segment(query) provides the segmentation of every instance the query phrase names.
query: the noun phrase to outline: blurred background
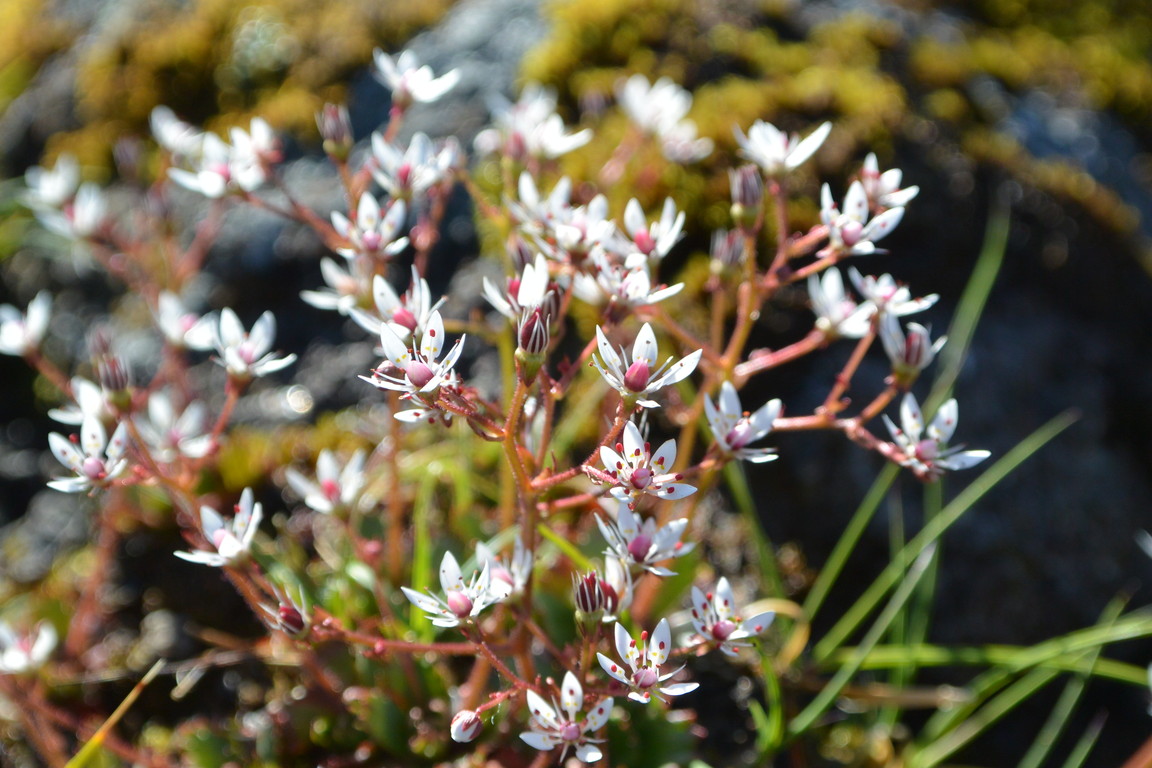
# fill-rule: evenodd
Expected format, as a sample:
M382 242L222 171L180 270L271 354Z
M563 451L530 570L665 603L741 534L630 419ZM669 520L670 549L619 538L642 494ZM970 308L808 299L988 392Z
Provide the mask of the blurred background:
M67 256L17 204L24 170L68 151L80 159L86 179L127 185L146 179L156 159L144 144L151 108L164 103L190 122L218 130L263 116L285 137L286 177L323 214L342 205L320 153L314 117L324 102L348 102L358 141L388 119L388 93L368 74L372 50L411 47L438 73L459 66L463 81L447 101L414 112L406 129L470 139L486 122L493 98L536 80L557 89L569 123L608 113L616 79L631 72L670 77L696 94L691 117L717 147L710 159L686 169L667 165L656 150L644 173L608 191L617 211L637 187L653 202L669 194L689 213L688 236L675 253L673 267L706 255L712 230L729 225L727 168L738 162L732 128L763 119L802 133L826 119L836 127L800 183L813 202L798 207L796 229L816 221L818 183L828 181L838 196L868 150L922 189L882 255L854 265L868 274L891 272L918 292L943 295L928 319L942 332L973 267L993 211L1010 212L1006 256L958 386L961 440L1000 456L1047 420L1071 407L1081 414L1078 423L1007 479L946 536L934 641L953 643L1030 643L1094 623L1109 600L1122 593L1136 606L1152 602L1152 562L1134 543L1136 532L1152 526L1152 15L1145 0L990 0L962 3L867 0L573 0L544 4L527 0L266 0L0 0L0 295L0 302L23 306L44 286L58 297L47 353L58 361L84 359L84 331L110 314L131 314L107 280ZM351 406L363 394L353 378L373 363L370 344L351 345L340 323L300 305L298 291L318 284L320 245L310 234L264 216L232 217L193 292L207 308L244 303L249 320L266 308L278 315L280 348L302 355L295 381L307 394L307 407L288 406L291 387L271 387L239 417L263 430L306 429L316 413ZM56 465L44 449L56 395L14 358L0 359L0 578L28 586L45 579L56 555L86 543L85 501L43 490ZM768 533L790 558L797 591L820 565L878 468L852 445L815 435L780 438L781 459L752 476ZM1110 714L1092 765L1119 765L1150 732L1146 693L1094 683L1080 709L1081 724L1105 710ZM755 381L757 397L781 397L794 414L811 410L850 350L843 349ZM462 198L446 223L440 264L463 265L454 289L476 296L471 262L491 247ZM1010 767L1051 706L1039 699L972 749L971 761ZM566 171L592 178L622 132L622 117L608 117L594 144L564 160ZM758 345L774 346L805 333L812 317L801 304L766 318ZM879 569L887 556L888 526L882 515L869 533L873 555L854 563L862 580ZM1152 646L1116 646L1115 656L1140 665L1152 659ZM915 518L917 487L905 478L903 513ZM861 377L881 381L888 363L872 356ZM125 343L145 371L156 347ZM158 570L138 557L123 583ZM449 290L451 270L436 270L433 292ZM176 197L191 220L199 210L194 200Z

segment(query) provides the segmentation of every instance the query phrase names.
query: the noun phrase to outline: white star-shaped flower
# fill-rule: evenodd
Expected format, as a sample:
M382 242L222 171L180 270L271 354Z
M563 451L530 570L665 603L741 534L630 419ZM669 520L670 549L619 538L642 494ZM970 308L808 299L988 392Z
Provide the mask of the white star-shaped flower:
M616 352L599 326L596 328L599 358L593 356L592 362L610 386L617 390L625 399L646 408L652 408L660 406L648 396L663 387L680 382L694 371L702 354L702 350L698 350L674 362L671 357L657 368L658 350L655 335L649 323L645 323L636 338L628 365L624 363L624 349Z
M521 734L521 739L534 748L543 751L548 751L562 745L561 763L570 749L575 749L576 756L582 761L590 763L599 761L603 756L597 745L605 740L590 737L606 724L611 714L614 702L610 697L603 698L591 709L582 721L578 717L584 701L583 689L573 672L567 671L563 680L560 705L549 704L545 699L529 688L526 693L528 706L531 717L531 730Z
M458 563L451 552L446 552L440 566L439 575L443 598L429 593L425 594L406 587L401 587L403 593L411 603L430 617L433 625L446 628L455 627L467 619L477 616L484 608L505 598L510 593L502 587L493 588L490 569L486 562L479 574L474 574L470 582L465 583Z
M669 472L676 459L676 445L674 439L666 440L654 454L651 450L651 445L644 440L638 427L631 421L625 424L621 443L616 444L616 451L606 446L600 447L600 458L608 475L617 483L610 491L613 496L634 506L639 497L646 494L658 499L673 500L683 498L695 492L695 487L678 481L682 479L682 475Z
M907 393L901 402L901 429L885 415L884 420L901 455L900 464L911 469L923 479L934 480L948 470L958 470L970 468L992 455L986 450L963 450L963 446L948 447L948 443L956 427L958 416L958 407L955 399L950 399L941 406L930 424L925 428L923 415L916 399L911 393Z
M48 487L67 493L74 493L107 486L124 472L128 465L128 460L124 456L128 442L127 424L120 422L109 440L104 426L99 419L87 415L82 421L80 435L71 439L58 433L49 434L49 446L54 456L71 471L75 473L75 477L59 478L49 482Z
M691 620L696 631L706 642L713 644L727 655L736 656L738 648L751 646L747 639L763 632L772 622L775 616L774 612L764 612L743 620L738 614L730 584L726 578L720 578L714 592L705 593L693 585L691 592L692 596Z
M827 121L802 140L795 134L790 135L763 121L757 120L750 128L747 137L738 127L733 130L741 149L740 155L759 165L767 176L776 176L792 171L808 159L823 143L831 131L831 123Z
M190 552L178 551L173 554L187 561L215 567L234 566L244 561L248 556L253 539L262 519L262 505L254 502L253 492L249 487L242 492L240 501L235 508L235 515L230 525L212 508L202 505L200 512L202 534L215 550L194 550Z
M596 517L597 524L608 545L605 554L618 559L627 566L638 566L658 576L672 576L676 573L656 563L687 554L694 549L695 543L681 541L688 524L688 518L678 518L658 527L655 520L650 518L642 522L626 502L618 501L618 507L615 521L607 521L600 516Z
M615 647L619 656L627 666L628 670L602 653L596 654L600 665L608 675L632 689L628 696L632 700L645 704L656 698L666 702L665 696L676 696L688 693L698 688L698 682L665 684L664 682L679 673L683 666L662 674L660 669L668 660L671 650L671 633L667 619L661 619L650 638L647 631L641 632L639 644L618 621L615 626Z
M747 448L748 444L755 442L769 433L782 408L780 399L773 399L751 414L743 410L735 387L730 382L724 381L716 404L709 396L705 395L705 414L718 446L725 454L754 463L763 463L777 458L775 448Z

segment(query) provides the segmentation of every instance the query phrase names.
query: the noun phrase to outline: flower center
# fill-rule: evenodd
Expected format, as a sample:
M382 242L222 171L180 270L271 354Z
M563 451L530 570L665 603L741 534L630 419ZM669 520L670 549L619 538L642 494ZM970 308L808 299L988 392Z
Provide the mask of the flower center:
M567 742L574 742L578 741L581 735L581 730L578 724L573 722L568 722L563 725L560 731L560 737Z
M632 363L627 370L624 376L624 384L631 392L644 392L647 388L650 375L650 367L646 360L639 360Z
M105 463L99 458L90 456L85 459L81 466L81 472L90 479L95 480L102 479L105 475Z
M422 388L428 384L433 378L433 372L429 366L422 362L414 360L406 367L406 374L408 379L412 385L418 388Z
M658 683L659 677L656 670L650 667L645 667L636 671L633 677L633 682L636 687L644 689L650 688Z
M630 480L633 487L638 490L642 490L650 484L654 474L649 467L642 466L637 468L632 472Z
M628 545L627 550L634 561L641 562L645 560L652 545L652 539L648 536L644 534L638 534Z
M449 609L459 618L464 618L470 615L473 607L473 602L471 598L462 591L454 590L448 592L446 602Z
M721 620L712 625L711 634L715 640L721 642L725 641L735 630L737 625L733 622L728 620Z

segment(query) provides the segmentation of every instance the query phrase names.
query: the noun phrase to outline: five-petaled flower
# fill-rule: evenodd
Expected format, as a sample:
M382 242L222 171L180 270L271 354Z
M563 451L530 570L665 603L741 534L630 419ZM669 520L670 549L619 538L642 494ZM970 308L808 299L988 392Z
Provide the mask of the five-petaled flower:
M626 566L636 565L658 576L672 576L676 573L656 564L689 553L695 546L694 542L682 542L681 538L688 524L688 518L680 518L658 527L654 518L643 521L631 510L628 503L621 501L618 505L616 520L610 523L597 515L597 524L609 547L604 554L617 558Z
M48 438L51 451L62 464L75 473L74 477L60 478L50 481L47 486L63 492L74 493L107 486L124 472L128 465L128 460L124 456L128 441L127 425L121 421L109 439L104 426L99 419L86 415L81 424L80 436L69 438L57 433L51 433Z
M650 324L645 323L636 338L628 366L624 365L624 349L616 352L598 325L596 331L600 358L593 357L592 362L610 386L617 390L626 400L646 408L654 408L660 405L647 396L664 387L679 382L695 370L703 351L698 350L674 362L671 357L654 370L658 357L657 341Z
M599 730L607 723L613 708L613 698L606 697L597 702L581 722L578 716L584 701L583 689L575 675L569 670L563 679L560 705L549 704L543 697L529 688L526 693L531 718L529 731L521 734L521 739L531 746L542 751L548 751L562 745L561 761L567 754L568 750L574 748L576 756L582 761L590 763L599 761L604 756L596 744L602 743L603 739L592 738L591 734Z
M927 480L935 480L947 470L959 470L971 467L992 455L986 450L963 450L963 446L948 447L948 443L956 427L958 415L958 407L955 399L950 399L941 406L930 424L925 428L923 415L916 398L908 392L903 399L900 411L902 428L898 428L885 414L884 420L899 452L898 462L903 466L910 468L920 477Z
M226 524L221 515L210 507L202 506L200 510L201 528L204 537L215 550L194 550L190 552L176 551L175 556L188 561L215 567L234 566L240 564L248 557L253 539L262 519L262 505L255 502L251 488L245 488L237 505L231 525Z
M422 593L407 587L401 587L403 593L411 603L429 616L433 625L446 628L455 627L467 619L477 616L484 608L505 598L510 592L503 586L493 588L489 564L485 563L479 573L474 575L470 582L465 583L458 563L451 552L446 552L442 559L439 572L440 582L444 597Z
M684 683L662 684L682 670L683 666L661 675L661 668L668 660L671 650L671 633L667 619L661 619L650 637L647 631L641 632L639 644L618 621L615 626L615 644L618 655L628 665L629 671L602 653L597 654L598 661L607 674L632 689L627 697L641 703L649 703L653 698L653 691L657 691L654 697L666 702L665 696L675 696L688 693L698 688L698 683Z
M355 507L367 482L364 472L366 453L362 450L356 451L342 468L332 451L325 449L318 454L316 465L315 482L291 467L286 471L285 478L291 487L303 500L308 507L323 514L338 512L347 513Z
M266 375L285 368L296 360L295 354L278 357L270 351L275 337L276 327L274 315L269 311L264 312L254 324L250 332L246 332L238 317L232 309L226 307L217 316L214 312L204 317L186 335L186 339L202 334L201 326L207 327L212 332L212 343L218 355L216 362L225 367L230 376L243 380Z
M696 631L706 642L714 645L726 655L736 656L738 648L751 646L747 639L763 632L773 621L775 614L771 612L763 612L744 620L737 614L734 597L728 580L722 577L717 583L714 592L705 593L695 586L691 589L692 599L691 620Z
M615 483L610 492L616 499L627 502L633 507L641 496L647 494L659 499L676 500L696 492L696 487L678 482L683 476L669 471L676 462L676 444L674 439L666 440L654 454L650 444L644 440L638 427L631 421L625 424L622 443L617 443L615 450L607 446L600 447L600 458L606 469L606 473Z
M865 255L878 252L874 244L892 232L902 219L905 209L901 207L888 208L869 220L868 198L863 185L860 181L855 181L850 186L844 198L842 211L835 205L829 185L823 185L821 195L821 219L827 227L831 248L846 255Z
M393 102L402 109L414 102L427 103L438 100L455 86L459 79L459 70L454 69L436 78L429 66L420 64L416 56L409 50L404 51L394 58L380 49L375 49L374 54L376 69L374 73L377 79L392 91Z
M424 406L395 414L395 418L404 421L414 421L425 415L428 409L435 409L438 390L453 373L452 369L461 353L465 336L458 339L443 360L438 361L445 335L442 317L438 311L432 311L427 326L422 337L419 352L409 348L386 323L380 326L381 347L388 361L397 372L392 372L383 365L372 373L372 377L360 377L378 388L401 392L404 399L412 399Z
M751 414L743 410L735 386L726 380L722 384L717 403L713 403L711 397L705 396L705 413L711 430L721 451L727 455L755 463L762 463L778 458L774 448L748 448L747 445L760 439L769 433L782 408L780 399L773 399Z

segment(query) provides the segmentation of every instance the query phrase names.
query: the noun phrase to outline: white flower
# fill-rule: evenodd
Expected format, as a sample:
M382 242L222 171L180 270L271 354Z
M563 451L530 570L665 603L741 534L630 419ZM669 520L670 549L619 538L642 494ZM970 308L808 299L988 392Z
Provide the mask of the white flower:
M871 325L871 320L876 310L875 306L869 302L858 304L846 293L841 274L837 268L829 267L821 278L817 273L808 277L808 288L813 310L817 316L816 328L831 337L861 338L867 334Z
M218 199L231 192L251 192L266 182L266 173L260 152L265 150L262 138L255 138L235 128L234 138L240 138L242 145L239 149L230 145L214 133L202 134L196 153L187 158L192 169L176 168L169 169L169 178L177 184L211 199Z
M36 670L44 664L56 646L58 637L54 626L47 622L40 622L34 632L21 635L16 634L6 622L0 621L0 674L20 674Z
M547 296L551 277L547 259L542 254L537 253L533 262L524 265L520 277L509 281L507 289L503 291L485 276L483 278L483 292L485 297L500 314L513 321L518 320L524 311L542 307Z
M688 518L676 519L658 528L654 519L643 521L632 511L627 503L620 501L618 507L615 522L610 522L597 515L596 522L609 547L604 554L618 559L627 566L636 565L658 576L673 576L675 572L655 564L660 562L687 554L694 549L695 543L680 541L688 524Z
M30 168L25 172L25 182L28 188L24 195L25 204L34 209L58 209L64 206L74 195L79 184L79 168L75 157L67 153L63 153L57 158L55 166L50 170L37 166Z
M80 425L89 417L104 423L110 423L115 417L115 412L108 400L105 392L99 385L81 377L74 377L69 383L74 402L63 407L49 410L48 415L58 422L73 425Z
M571 206L571 180L566 176L560 179L546 198L542 198L532 177L527 171L522 171L518 179L518 201L507 200L506 205L511 214L528 233L538 235L551 232L556 222L567 220Z
M685 119L691 108L693 98L691 93L666 77L659 78L655 83L650 83L643 75L637 74L618 83L616 88L618 101L622 109L641 130L662 139L662 148L666 157L675 162L686 162L699 160L711 152L713 143L708 139L698 139L695 122Z
M354 223L339 212L332 212L331 219L334 227L338 234L350 242L353 247L336 249L338 253L349 260L361 255L377 258L386 258L396 255L406 247L409 241L407 237L397 237L406 221L407 209L405 202L399 199L392 201L385 214L381 217L381 207L373 195L366 192L360 196Z
M870 302L882 313L903 316L921 311L934 305L939 297L936 293L918 298L913 298L908 287L900 284L889 274L884 274L878 277L864 276L852 266L848 270L851 280L862 296Z
M653 698L653 690L657 692L654 697L666 702L665 696L675 696L688 693L698 688L698 683L677 683L666 685L661 684L682 670L683 666L662 675L660 668L667 662L671 649L671 633L667 619L661 619L650 637L646 631L641 633L638 644L618 621L615 626L615 644L618 655L629 668L629 672L601 652L597 654L598 661L605 672L618 681L630 687L629 698L641 703L649 703Z
M237 316L231 308L224 308L218 316L214 313L203 318L200 322L212 329L214 347L219 356L216 361L226 369L230 375L243 379L262 376L282 369L295 362L296 354L279 357L270 350L274 341L276 327L274 315L269 311L264 312L253 325L251 332L246 332ZM198 332L195 327L190 333Z
M403 151L387 141L377 132L372 134L372 149L375 162L371 169L373 177L395 200L422 194L445 178L451 170L457 158L458 148L453 140L445 142L441 149L437 152L428 136L421 132L414 134L407 149Z
M647 494L659 499L674 500L686 497L697 491L694 486L678 482L684 476L668 472L675 463L676 449L675 439L666 440L654 454L635 424L630 421L625 424L622 444L618 443L615 450L605 446L600 447L600 460L604 464L607 474L617 483L610 491L613 497L634 507L640 496Z
M458 626L462 621L478 615L486 607L504 599L507 593L502 587L493 589L489 566L486 562L479 574L474 574L471 581L465 585L458 562L450 552L446 552L440 566L440 582L444 597L421 593L407 587L401 587L403 593L412 604L426 613L432 620L432 625L448 628Z
M107 486L124 472L128 465L125 455L128 437L126 423L119 423L110 440L102 423L94 417L86 416L83 420L77 446L72 440L58 433L49 434L49 446L55 457L70 470L75 473L75 477L57 479L49 482L47 486L63 492L72 493Z
M0 353L15 356L23 356L38 349L47 329L51 313L52 295L46 291L41 291L29 302L26 313L21 312L13 306L8 304L0 305Z
M522 161L528 156L546 159L556 158L588 143L592 137L592 131L586 129L569 134L561 117L556 113L557 99L555 91L530 82L523 90L518 101L514 105L501 96L496 96L490 108L493 114L494 127L484 130L476 137L475 146L479 154L492 154L501 152L515 160Z
M746 137L737 126L733 131L742 148L741 155L760 166L766 175L775 176L792 171L808 159L824 142L831 130L831 122L825 122L802 141L795 133L791 136L768 123L758 120L750 128Z
M763 612L747 619L741 619L737 612L730 584L726 578L720 578L714 592L704 593L694 585L691 590L692 598L691 620L696 631L704 640L714 645L727 655L737 656L737 648L750 646L746 639L765 631L776 615L772 612Z
M312 306L322 310L334 310L343 315L348 315L362 299L369 295L371 287L367 275L353 274L352 269L361 272L365 270L356 269L359 264L353 263L347 271L331 258L323 257L320 262L321 274L327 286L318 290L309 290L301 291L300 296L302 300Z
M894 315L885 314L880 322L880 337L886 353L892 365L893 373L898 381L909 384L934 360L935 356L946 342L947 337L940 337L934 344L930 340L929 331L923 326L917 323L909 323L907 327L907 335L901 330L899 322Z
M663 259L677 241L681 238L683 225L685 221L685 212L679 211L671 198L665 199L660 219L648 224L639 201L633 197L626 205L624 219L625 228L632 241L629 244L630 250L635 250L650 258L657 260Z
M203 403L196 401L190 402L178 416L173 406L170 395L164 391L156 391L149 395L146 419L138 415L135 419L140 435L147 444L153 458L161 462L171 462L181 455L191 458L199 458L208 454L214 445L212 437L204 432L208 414Z
M61 209L36 209L35 213L40 222L49 230L70 240L83 240L95 235L105 221L107 208L103 190L98 185L89 182L81 185L70 205L66 205Z
M577 718L584 701L583 689L573 672L567 671L561 689L561 699L559 707L549 703L533 690L528 689L526 695L531 718L530 722L531 730L521 734L521 739L534 748L547 752L558 746L563 746L560 759L562 763L569 749L575 748L575 754L582 761L590 763L599 761L603 756L596 744L603 743L603 739L592 738L590 734L599 730L607 723L613 708L613 698L606 697L597 702L582 721Z
M187 310L179 296L169 291L162 291L158 296L154 316L157 326L168 342L177 347L190 347L194 349L208 349L212 348L211 335L206 326L198 337L188 338L187 336L200 320L200 316Z
M342 468L331 450L324 449L318 454L314 482L291 467L286 470L286 480L291 487L303 500L308 507L323 514L330 514L339 510L347 511L353 509L366 485L367 479L364 474L366 454L363 450L357 450Z
M861 174L861 180L869 201L877 208L893 208L906 206L919 192L918 185L901 189L902 170L894 168L883 172L879 171L878 162L875 153L869 153L865 159Z
M392 91L393 103L404 108L414 102L427 103L437 101L459 82L459 70L454 69L437 78L427 65L421 65L415 55L409 50L403 51L395 58L379 49L374 49L374 58L376 69L373 73L380 82Z
M376 275L373 280L373 296L376 314L370 314L358 308L352 310L350 314L353 320L370 333L380 334L383 326L387 327L403 342L417 334L424 335L433 315L444 302L444 297L433 303L430 290L427 283L413 266L411 273L411 283L409 289L401 298L382 275Z
M842 212L833 201L829 185L823 184L821 195L821 220L827 226L831 245L836 251L852 255L865 255L877 252L874 243L891 233L900 222L904 213L904 207L891 208L868 220L868 199L861 181L854 181L845 195Z
M252 541L262 519L262 505L254 502L253 491L247 487L242 493L240 501L235 510L235 514L230 527L213 508L202 506L200 512L202 535L216 550L195 550L191 552L178 551L173 554L187 561L215 567L233 566L239 564L248 556Z
M466 336L458 339L443 360L437 360L442 349L445 336L443 321L438 311L433 311L421 340L419 352L409 348L386 323L380 326L381 347L388 361L398 373L394 373L382 366L373 372L371 377L360 377L378 388L401 392L404 399L413 399L425 407L395 414L395 418L404 421L415 421L423 417L426 409L434 409L439 388L455 374L452 370L461 353Z
M512 556L507 566L483 541L477 544L476 553L477 561L489 569L491 577L490 589L504 598L522 594L531 574L534 563L533 553L525 548L520 537L515 540Z
M958 415L958 407L955 399L950 399L942 405L926 430L919 405L912 393L907 393L901 404L901 429L885 415L884 420L901 455L900 464L911 469L919 476L929 480L938 478L945 470L962 470L973 466L992 455L986 450L963 450L963 446L948 447L948 443L956 427Z
M153 135L159 145L173 154L183 158L195 156L199 154L203 140L204 134L193 126L179 119L171 109L162 105L154 108L150 116L150 124Z
M719 447L725 454L754 463L763 463L777 458L775 448L748 448L747 445L760 439L769 433L782 408L780 399L773 399L751 414L743 410L735 387L726 380L721 386L721 390L716 405L706 394L705 399L705 411L709 426Z
M649 324L645 323L635 340L629 364L625 367L622 347L618 355L598 325L596 331L600 358L593 356L592 362L610 386L617 390L627 400L633 400L636 404L646 408L658 407L658 403L648 398L650 394L664 387L681 381L694 371L702 354L702 350L698 350L675 362L670 358L653 370L658 358L658 351L655 335Z
M605 250L597 245L585 263L585 269L590 269L593 273L582 272L575 274L573 281L573 294L589 304L596 305L609 301L631 308L649 306L679 293L684 287L683 282L671 286L659 285L654 286L650 274L647 256L635 252L621 265L613 263Z

